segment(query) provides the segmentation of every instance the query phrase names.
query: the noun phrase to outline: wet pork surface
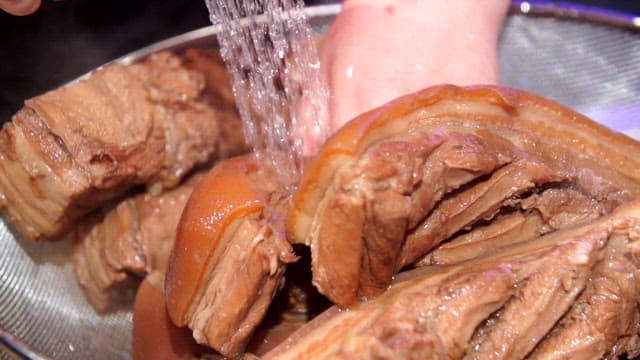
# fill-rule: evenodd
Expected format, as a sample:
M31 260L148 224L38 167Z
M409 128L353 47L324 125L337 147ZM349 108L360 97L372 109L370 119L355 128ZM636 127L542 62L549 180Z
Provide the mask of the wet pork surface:
M527 218L529 235L517 234L525 240L560 228L595 219L640 194L640 183L608 178L609 169L603 169L596 159L585 158L535 135L499 128L488 128L480 124L440 123L437 134L405 135L373 144L355 162L341 166L317 207L308 237L313 254L314 282L326 296L342 306L348 306L357 300L371 298L385 289L394 274L407 265L429 263L422 257L439 255L429 253L442 243L483 223L488 224L498 215L517 211ZM583 165L593 170L587 174L579 174ZM561 151L565 152L562 158L549 155ZM499 246L492 240L488 248ZM586 187L584 183L595 183L599 185ZM439 251L455 245L456 240ZM516 241L510 236L505 242Z
M535 239L500 248L492 253L457 265L424 267L401 274L393 285L378 297L344 310L334 307L304 326L267 355L264 359L339 359L343 358L410 359L469 358L521 359L528 354L535 358L594 358L607 357L627 351L637 344L637 292L640 288L639 264L629 259L637 257L640 225L640 202L623 206L611 215L588 224L572 227Z
M194 167L209 162L218 149L229 155L243 146L238 140L241 136L238 118L229 106L219 106L229 100L214 93L204 95L214 84L209 73L201 69L223 66L192 52L188 61L164 51L129 66L113 64L98 70L87 78L25 101L25 105L0 132L0 209L22 235L33 240L58 239L71 229L77 220L110 199L120 196L136 185L174 187ZM229 87L226 78L219 79L218 88ZM223 134L230 140L221 147L219 134ZM225 120L223 129L218 125Z
M106 207L91 218L78 225L73 235L72 260L76 277L91 305L99 312L106 312L130 303L141 279L154 270L164 273L175 239L176 231L181 214L194 187L202 179L203 173L193 175L178 187L159 194L142 193L118 203L112 207Z

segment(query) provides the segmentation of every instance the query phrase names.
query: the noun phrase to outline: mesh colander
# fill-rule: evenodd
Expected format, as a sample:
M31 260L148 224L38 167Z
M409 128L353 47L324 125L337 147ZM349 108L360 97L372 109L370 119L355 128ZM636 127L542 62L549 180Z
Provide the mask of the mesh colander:
M522 2L514 4L500 40L501 82L505 85L528 90L560 101L617 130L640 138L640 21L632 17L599 11L592 8L578 8L559 5ZM125 359L130 357L131 312L123 311L101 317L88 305L75 281L69 258L70 247L68 242L34 244L16 235L3 219L0 223L0 359L12 359L17 357L67 359ZM158 43L117 60L126 64L156 51L167 49L181 50L191 47L210 47L216 45L215 36L216 28L208 27ZM321 34L339 10L338 4L307 8L311 22Z

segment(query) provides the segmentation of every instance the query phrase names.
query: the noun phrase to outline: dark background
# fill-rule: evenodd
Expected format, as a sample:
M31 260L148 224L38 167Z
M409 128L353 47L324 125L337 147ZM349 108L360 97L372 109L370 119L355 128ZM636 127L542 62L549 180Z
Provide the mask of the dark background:
M204 0L44 0L41 9L33 15L22 17L14 17L0 11L0 33L2 37L0 49L0 123L9 119L11 115L21 107L23 100L55 87L84 73L97 66L148 44L210 24ZM640 15L640 1L574 0L574 2L590 6L597 6ZM308 5L331 2L327 0L306 0Z

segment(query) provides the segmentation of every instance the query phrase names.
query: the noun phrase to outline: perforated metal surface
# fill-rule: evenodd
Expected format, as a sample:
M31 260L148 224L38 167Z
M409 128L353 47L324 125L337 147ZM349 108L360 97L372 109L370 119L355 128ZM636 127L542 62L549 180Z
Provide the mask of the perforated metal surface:
M501 82L512 87L531 91L559 101L614 129L631 134L640 135L640 32L577 20L564 20L518 15L509 17L500 42Z
M112 357L126 358L129 352L130 326L131 317L129 312L121 312L100 318L87 304L75 280L71 265L67 259L70 251L68 242L35 244L23 239L13 240L14 236L4 220L0 225L0 235L2 251L0 258L0 325L17 338L24 340L31 348L54 358L100 358L99 354L104 354L105 358Z
M592 22L592 14L572 12L579 19L554 18L517 14L512 14L507 21L500 44L502 84L532 91L558 100L616 129L640 137L640 33L631 27L623 28L618 25L630 24L630 19L616 19L615 26ZM15 236L3 220L0 224L0 336L0 341L23 352L34 351L56 359L124 359L129 357L130 346L131 314L125 311L101 318L89 307L75 281L69 260L69 242L50 244L34 244ZM151 51L167 48L181 49L187 47L214 43L214 29L208 28L155 46L119 60L126 63ZM327 25L339 8L335 5L310 10L310 14L319 31ZM0 359L12 359L8 351L0 346ZM36 353L29 353L29 357L37 357Z

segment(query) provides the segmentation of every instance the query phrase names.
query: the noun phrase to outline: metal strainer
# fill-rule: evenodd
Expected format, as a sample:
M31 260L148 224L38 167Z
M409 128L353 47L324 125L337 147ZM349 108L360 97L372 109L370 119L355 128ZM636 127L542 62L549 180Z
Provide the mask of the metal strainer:
M587 8L569 8L555 5L523 2L513 5L500 42L501 77L504 85L528 90L560 101L617 130L640 138L640 25L638 19L615 14L598 12ZM80 289L76 284L69 258L69 242L34 244L16 235L4 220L0 222L0 359L10 359L15 357L69 359L118 359L130 357L131 312L123 311L103 317L98 316L86 302ZM158 50L171 49L178 51L191 47L215 47L215 27L209 27L182 35L153 45L117 60L122 63L129 63ZM321 34L339 10L338 4L308 8L308 15L316 30Z

